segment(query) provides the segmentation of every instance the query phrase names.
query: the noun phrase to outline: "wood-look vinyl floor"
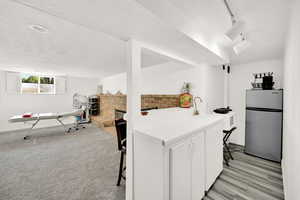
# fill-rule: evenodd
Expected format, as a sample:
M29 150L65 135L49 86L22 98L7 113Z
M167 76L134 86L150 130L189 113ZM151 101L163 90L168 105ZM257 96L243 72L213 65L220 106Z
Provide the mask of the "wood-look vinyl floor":
M281 166L279 163L272 162L243 153L242 148L237 146L232 145L233 153L234 160L230 160L230 167L224 165L224 169L220 176L204 198L204 200L284 200L283 184Z

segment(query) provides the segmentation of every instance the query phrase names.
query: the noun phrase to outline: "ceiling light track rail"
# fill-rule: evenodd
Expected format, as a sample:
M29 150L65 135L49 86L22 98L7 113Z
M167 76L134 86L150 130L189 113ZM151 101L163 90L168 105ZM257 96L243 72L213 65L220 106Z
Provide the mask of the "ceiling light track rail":
M224 3L231 18L232 22L232 24L236 23L236 20L235 16L232 11L228 2L228 0L224 0Z

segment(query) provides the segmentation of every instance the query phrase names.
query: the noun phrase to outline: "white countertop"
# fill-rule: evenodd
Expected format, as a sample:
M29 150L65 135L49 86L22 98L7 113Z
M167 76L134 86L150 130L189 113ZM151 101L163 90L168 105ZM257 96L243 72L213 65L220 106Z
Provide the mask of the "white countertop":
M162 109L154 110L149 111L148 115L142 117L138 122L135 127L135 132L148 136L161 141L163 145L167 145L190 135L205 128L218 122L224 119L224 115L216 114L207 114L193 115L194 108L187 109L185 108L170 108L166 109Z

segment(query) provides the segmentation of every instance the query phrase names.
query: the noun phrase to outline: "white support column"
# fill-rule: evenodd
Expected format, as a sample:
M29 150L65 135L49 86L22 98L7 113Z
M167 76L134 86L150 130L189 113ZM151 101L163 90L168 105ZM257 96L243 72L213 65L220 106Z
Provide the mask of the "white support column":
M127 68L127 142L126 165L126 200L134 200L134 153L133 132L136 123L140 116L141 104L141 89L140 91L141 85L141 47L138 42L130 39L127 43L127 61L128 59Z
M224 72L224 108L225 108L229 106L228 101L228 96L229 92L228 81L229 76L228 71L228 66L226 66Z

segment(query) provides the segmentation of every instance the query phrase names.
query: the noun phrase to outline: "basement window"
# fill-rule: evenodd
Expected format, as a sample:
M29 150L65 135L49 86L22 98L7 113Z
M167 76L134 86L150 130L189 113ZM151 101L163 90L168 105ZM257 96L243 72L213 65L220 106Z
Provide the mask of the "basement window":
M24 94L55 94L55 77L49 76L41 76L29 74L21 74L21 93Z
M40 77L40 82L39 93L44 94L54 94L55 92L54 77Z

